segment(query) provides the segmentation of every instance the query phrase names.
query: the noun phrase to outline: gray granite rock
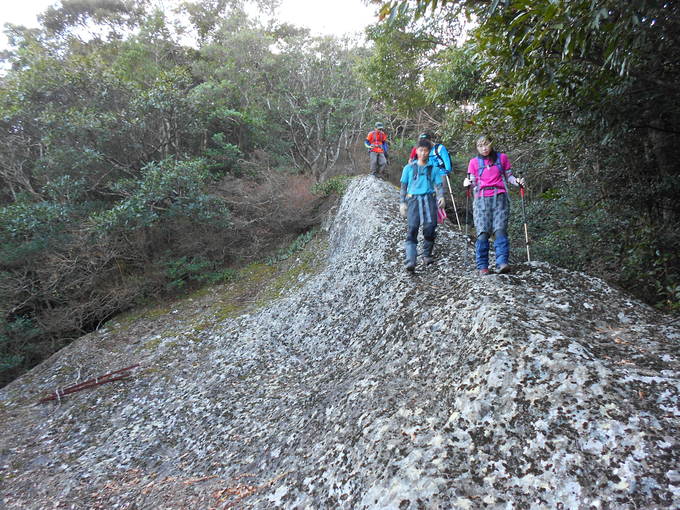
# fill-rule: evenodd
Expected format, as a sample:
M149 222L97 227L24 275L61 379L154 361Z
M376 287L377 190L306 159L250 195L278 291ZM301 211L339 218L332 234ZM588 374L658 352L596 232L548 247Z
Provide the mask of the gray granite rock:
M133 339L105 331L85 336L0 392L2 499L5 508L87 508L408 509L647 509L680 507L679 395L679 327L672 320L593 277L540 263L517 265L511 275L476 277L461 234L448 224L438 230L435 265L419 265L414 276L404 271L401 250L406 228L397 211L398 193L392 186L369 176L355 179L328 225L328 249L321 270L303 277L285 295L256 310L198 329L180 313L166 315L165 333L153 329ZM139 361L144 365L136 378L119 385L110 384L55 403L35 405L36 397L68 382L68 367L86 367L94 375Z

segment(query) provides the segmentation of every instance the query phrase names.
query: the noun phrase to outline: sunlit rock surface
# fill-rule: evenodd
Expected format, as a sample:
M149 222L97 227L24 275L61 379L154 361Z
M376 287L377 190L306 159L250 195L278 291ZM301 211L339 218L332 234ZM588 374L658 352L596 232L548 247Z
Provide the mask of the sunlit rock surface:
M4 508L84 508L491 509L647 509L680 507L678 324L595 278L538 263L516 266L514 274L479 279L472 270L472 252L466 260L463 236L448 225L439 229L434 266L418 266L415 277L404 272L400 255L406 224L398 217L396 189L381 181L365 176L354 181L329 226L329 246L322 269L286 295L255 312L199 329L180 312L166 316L163 331L138 325L133 334L99 332L84 337L0 392L0 483ZM41 395L74 381L73 367L82 367L83 379L138 362L143 365L136 378L77 393L60 403L34 404Z

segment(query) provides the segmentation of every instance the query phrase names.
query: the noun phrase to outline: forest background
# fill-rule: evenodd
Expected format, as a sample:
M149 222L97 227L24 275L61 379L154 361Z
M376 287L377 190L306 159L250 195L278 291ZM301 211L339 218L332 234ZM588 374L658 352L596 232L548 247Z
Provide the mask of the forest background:
M126 309L234 278L245 263L283 258L311 237L333 195L341 194L347 175L368 172L363 140L375 121L384 121L392 143L389 179L396 182L414 140L425 130L436 134L454 156L453 190L462 216L465 199L460 183L479 133L489 133L528 183L527 212L534 258L598 275L662 310L677 313L680 308L680 172L675 151L680 137L680 29L677 3L660 1L539 0L373 1L381 19L367 29L367 40L311 36L308 29L249 16L248 3L270 11L277 0L215 0L178 3L172 11L159 9L149 0L61 0L61 5L44 11L39 29L6 25L11 48L1 56L9 69L0 79L0 380L4 385L74 339ZM515 262L522 260L522 216L516 210L511 223Z

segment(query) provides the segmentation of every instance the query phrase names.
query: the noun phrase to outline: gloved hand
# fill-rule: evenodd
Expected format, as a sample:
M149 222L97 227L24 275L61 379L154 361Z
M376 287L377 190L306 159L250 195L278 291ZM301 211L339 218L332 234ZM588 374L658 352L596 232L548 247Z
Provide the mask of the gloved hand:
M471 185L471 180L467 177L466 177L463 182L463 186L467 188L468 187Z
M525 179L521 177L516 179L518 187L519 186L524 187L525 185Z
M438 208L444 208L445 206L445 198L442 196L437 199L437 204Z
M408 208L407 203L403 202L401 203L400 204L400 215L404 218L408 217L407 216Z

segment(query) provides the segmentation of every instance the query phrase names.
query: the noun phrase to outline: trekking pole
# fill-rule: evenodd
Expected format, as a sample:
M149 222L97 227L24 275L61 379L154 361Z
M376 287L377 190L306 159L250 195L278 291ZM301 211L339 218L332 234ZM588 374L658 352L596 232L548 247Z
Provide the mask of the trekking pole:
M446 175L446 179L448 186L451 198L453 205L457 223L460 231L461 230L462 232L462 229L457 211L455 200L453 196L452 190L450 182L449 177L450 176Z
M470 188L469 184L466 188L466 206L465 211L466 215L465 220L465 242L466 246L465 255L465 264L467 267L468 258L468 254L470 241L468 231L468 224L469 208Z
M525 239L527 255L527 260L530 264L531 261L530 254L528 231L526 217L524 196L525 194L523 185L520 185L520 191L522 207L523 219L524 225Z

